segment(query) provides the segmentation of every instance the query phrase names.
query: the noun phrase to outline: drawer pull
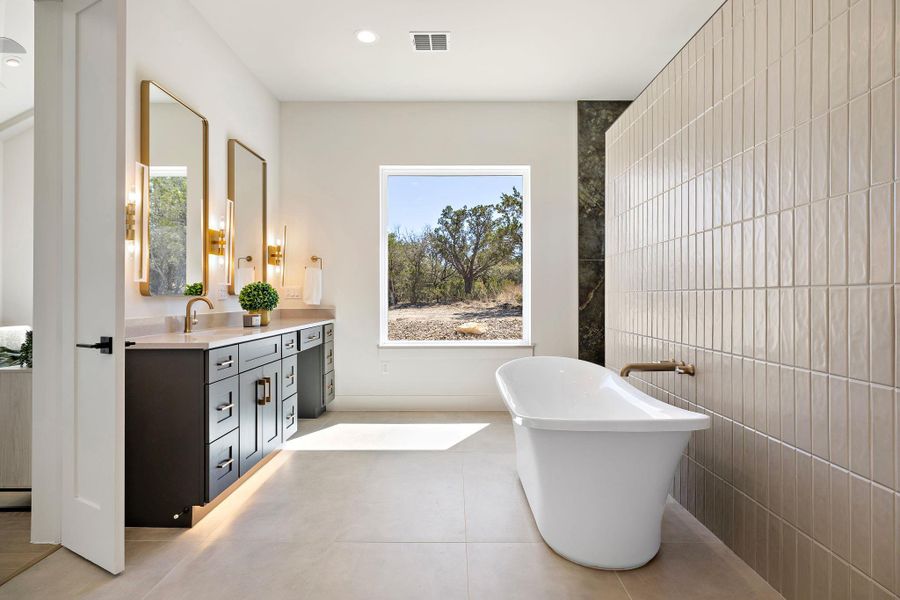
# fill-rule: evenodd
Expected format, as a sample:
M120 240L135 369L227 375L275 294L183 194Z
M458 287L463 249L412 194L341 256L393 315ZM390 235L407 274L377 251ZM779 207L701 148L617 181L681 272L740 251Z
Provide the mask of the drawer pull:
M256 381L257 391L257 403L260 405L264 405L271 402L271 378L265 377ZM262 392L262 396L260 399L260 389Z
M291 374L285 376L285 379L289 379L292 383L292 385L295 378L295 376L292 372Z
M231 410L235 406L233 402L228 404L218 406L216 409L217 411L222 412L229 410Z
M285 348L288 349L293 349L295 345L295 342L292 340L289 341L285 343Z
M217 464L216 468L219 469L223 469L229 467L234 461L233 457L229 459L224 461Z
M311 334L307 336L307 340L309 341L314 340L319 338L318 334Z
M333 357L333 350L330 350L327 356L329 359Z
M217 367L223 369L232 367L234 363L234 359L228 359L228 360L218 363L217 362Z

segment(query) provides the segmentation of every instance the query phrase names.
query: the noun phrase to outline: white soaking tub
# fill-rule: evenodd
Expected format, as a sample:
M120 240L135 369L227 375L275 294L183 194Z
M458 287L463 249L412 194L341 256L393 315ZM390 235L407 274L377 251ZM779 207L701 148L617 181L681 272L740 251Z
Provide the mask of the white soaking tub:
M528 357L507 362L496 371L496 382L513 419L519 476L540 533L550 547L566 559L585 566L606 569L630 569L642 566L655 556L660 546L661 521L670 484L692 431L709 428L710 417L665 404L646 395L607 368L576 359L555 357Z

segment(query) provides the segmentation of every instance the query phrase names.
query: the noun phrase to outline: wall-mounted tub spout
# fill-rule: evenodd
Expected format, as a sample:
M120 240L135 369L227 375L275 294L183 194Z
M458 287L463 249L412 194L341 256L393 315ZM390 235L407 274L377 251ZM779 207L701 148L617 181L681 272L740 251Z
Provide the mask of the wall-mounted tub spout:
M650 363L633 363L627 364L620 370L620 376L627 377L631 371L652 372L674 371L677 374L683 374L693 376L695 375L695 369L694 365L672 359L672 360L652 362Z

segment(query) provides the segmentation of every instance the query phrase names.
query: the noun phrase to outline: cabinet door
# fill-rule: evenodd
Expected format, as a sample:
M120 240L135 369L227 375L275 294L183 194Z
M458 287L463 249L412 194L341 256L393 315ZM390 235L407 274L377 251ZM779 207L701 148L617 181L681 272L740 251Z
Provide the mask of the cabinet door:
M209 444L239 426L239 408L238 404L239 388L239 378L235 376L206 386L206 397L207 431L206 440Z
M282 439L284 443L297 432L298 428L297 411L297 395L293 395L282 402Z
M297 392L298 375L297 360L297 354L282 359L282 398L287 398L293 395Z
M239 409L240 433L240 474L243 475L259 461L263 456L262 425L260 418L268 387L277 388L278 384L274 381L271 386L267 386L264 376L262 367L245 372L240 375Z
M280 448L282 440L281 427L282 393L281 394L282 368L282 361L277 361L262 367L264 379L271 381L271 389L265 403L259 406L260 412L260 423L262 432L263 456L267 455L275 449Z

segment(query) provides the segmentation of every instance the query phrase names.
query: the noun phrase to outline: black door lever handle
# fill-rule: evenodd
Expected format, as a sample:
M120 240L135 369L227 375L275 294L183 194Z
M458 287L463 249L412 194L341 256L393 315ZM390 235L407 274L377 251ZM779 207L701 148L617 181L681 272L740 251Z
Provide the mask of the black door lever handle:
M100 342L92 344L76 344L76 347L80 348L99 349L101 354L113 354L113 337L101 336Z

